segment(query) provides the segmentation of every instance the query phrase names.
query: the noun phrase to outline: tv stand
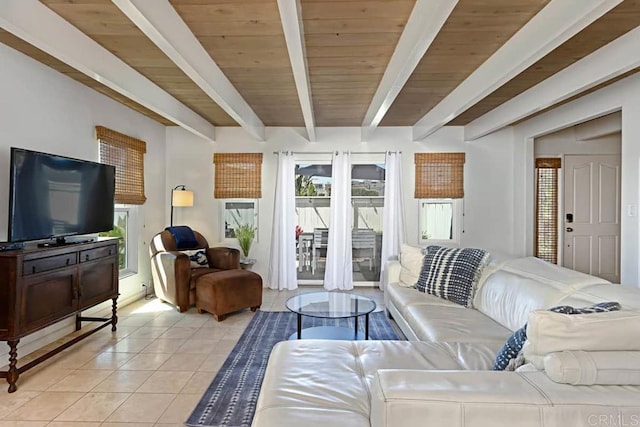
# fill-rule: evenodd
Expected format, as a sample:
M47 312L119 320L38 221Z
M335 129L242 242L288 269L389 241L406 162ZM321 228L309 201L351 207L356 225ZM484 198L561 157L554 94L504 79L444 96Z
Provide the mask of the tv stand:
M113 237L90 242L58 247L27 248L22 250L0 252L0 341L6 341L9 346L9 368L0 372L0 378L7 378L10 394L17 389L16 383L20 374L110 324L112 332L116 330L117 319L116 312L118 292L118 241ZM73 338L18 368L17 346L21 338L75 315L75 331L81 331L83 321L100 322L97 326ZM112 299L111 317L103 318L82 316L82 311Z

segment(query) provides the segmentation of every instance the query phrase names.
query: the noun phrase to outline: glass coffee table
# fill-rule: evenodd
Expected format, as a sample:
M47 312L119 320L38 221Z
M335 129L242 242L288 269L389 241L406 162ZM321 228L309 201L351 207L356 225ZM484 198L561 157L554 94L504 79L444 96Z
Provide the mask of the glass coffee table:
M369 314L375 310L377 304L369 298L349 293L320 291L301 294L289 298L286 302L286 308L297 314L297 332L291 335L288 339L322 339L345 340L369 340ZM355 329L335 326L319 326L302 329L302 316L327 319L354 318ZM365 333L358 332L358 319L361 315L365 317Z

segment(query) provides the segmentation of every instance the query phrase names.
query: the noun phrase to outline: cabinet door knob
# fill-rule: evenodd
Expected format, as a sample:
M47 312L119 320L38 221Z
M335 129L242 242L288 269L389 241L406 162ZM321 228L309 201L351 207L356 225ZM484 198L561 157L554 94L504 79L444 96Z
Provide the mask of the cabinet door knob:
M90 257L87 253L85 256L85 260L88 261L89 261Z
M36 272L36 267L34 266L32 266L32 274L35 274Z
M68 266L70 264L70 260L68 257L66 260L66 265Z

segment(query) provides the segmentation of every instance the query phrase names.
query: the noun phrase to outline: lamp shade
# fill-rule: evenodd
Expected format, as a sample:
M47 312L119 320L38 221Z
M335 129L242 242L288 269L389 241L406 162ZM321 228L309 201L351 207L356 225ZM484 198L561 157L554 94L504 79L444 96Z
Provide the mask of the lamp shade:
M193 206L194 196L193 191L185 190L173 190L172 195L172 207L189 207Z

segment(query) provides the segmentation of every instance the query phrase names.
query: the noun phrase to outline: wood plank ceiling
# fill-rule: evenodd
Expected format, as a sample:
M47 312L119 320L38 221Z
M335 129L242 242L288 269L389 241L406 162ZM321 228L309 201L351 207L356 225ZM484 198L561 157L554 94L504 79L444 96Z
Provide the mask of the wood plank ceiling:
M300 0L302 33L316 126L360 126L417 0ZM305 126L282 26L277 0L168 0L205 50L266 126ZM412 126L432 109L546 6L552 0L459 0L446 21L382 120L381 126ZM45 5L212 124L220 126L236 126L236 122L210 98L109 0L39 0ZM550 53L451 121L450 125L465 125L640 25L640 0L625 0ZM121 95L7 32L0 30L0 41L164 124L172 122Z

